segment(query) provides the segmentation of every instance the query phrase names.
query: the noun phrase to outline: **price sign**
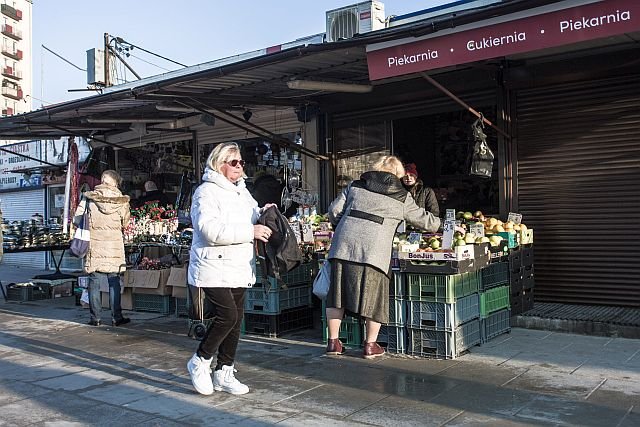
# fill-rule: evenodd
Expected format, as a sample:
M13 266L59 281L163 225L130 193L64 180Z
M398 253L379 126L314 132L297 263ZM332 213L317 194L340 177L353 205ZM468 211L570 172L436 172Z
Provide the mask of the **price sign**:
M313 232L312 225L308 223L303 223L301 224L302 236L302 241L304 242L308 242L313 243L314 241L314 237Z
M518 213L509 212L507 221L510 221L516 224L521 224L522 219L522 215Z
M444 249L448 249L452 248L453 244L453 240L455 228L455 222L451 220L445 220L443 227L443 233L442 246Z
M477 223L473 223L470 227L470 232L474 234L477 237L483 237L485 236L484 231L484 226L482 223L478 222Z
M408 237L407 240L408 242L413 244L418 243L420 243L422 237L421 233L415 232L411 232Z
M455 220L455 209L446 209L445 221L446 220L451 220L451 221Z

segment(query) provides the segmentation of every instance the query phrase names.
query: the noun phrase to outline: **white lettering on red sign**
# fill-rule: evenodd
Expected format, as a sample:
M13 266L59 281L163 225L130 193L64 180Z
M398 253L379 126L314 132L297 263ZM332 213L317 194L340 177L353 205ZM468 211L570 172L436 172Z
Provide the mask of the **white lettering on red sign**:
M560 21L560 32L562 33L566 31L574 31L596 27L619 22L626 21L631 19L631 15L630 11L622 11L616 10L616 12L611 14L594 17L583 17L578 20L566 20Z
M519 32L515 31L513 34L491 37L484 37L479 40L469 40L466 46L469 51L473 51L483 49L499 46L507 44L516 43L526 41L526 32Z
M427 50L426 52L422 52L418 54L410 55L396 56L388 57L388 67L390 68L394 66L403 66L403 65L416 63L438 58L438 50Z

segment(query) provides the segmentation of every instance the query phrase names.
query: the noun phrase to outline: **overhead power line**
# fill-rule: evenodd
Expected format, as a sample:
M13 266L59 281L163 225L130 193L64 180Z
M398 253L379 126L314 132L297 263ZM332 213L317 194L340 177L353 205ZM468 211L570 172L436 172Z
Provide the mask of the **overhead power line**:
M43 44L40 46L57 57L70 65L81 71L86 72L87 70L80 67L74 64L70 61L65 58L52 50L48 48L44 45Z

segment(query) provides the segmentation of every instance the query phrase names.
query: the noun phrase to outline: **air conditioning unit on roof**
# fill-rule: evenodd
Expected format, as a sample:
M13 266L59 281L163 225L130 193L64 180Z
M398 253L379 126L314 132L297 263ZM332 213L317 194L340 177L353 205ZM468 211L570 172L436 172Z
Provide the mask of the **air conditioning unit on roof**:
M381 1L372 0L337 9L331 10L326 12L326 38L327 42L333 42L338 40L351 38L356 34L361 34L372 31L385 28L385 20L384 5Z

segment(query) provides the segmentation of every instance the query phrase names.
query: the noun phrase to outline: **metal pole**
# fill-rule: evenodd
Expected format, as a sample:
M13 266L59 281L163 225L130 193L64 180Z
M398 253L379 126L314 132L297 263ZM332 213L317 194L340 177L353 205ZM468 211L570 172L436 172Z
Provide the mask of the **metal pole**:
M105 87L110 87L109 64L109 35L108 33L104 33L104 75L104 83Z
M488 125L502 135L508 139L511 139L511 136L499 128L477 111L463 101L427 74L425 73L420 73L423 78L425 79L452 99L470 112L477 117L482 119L483 122Z

